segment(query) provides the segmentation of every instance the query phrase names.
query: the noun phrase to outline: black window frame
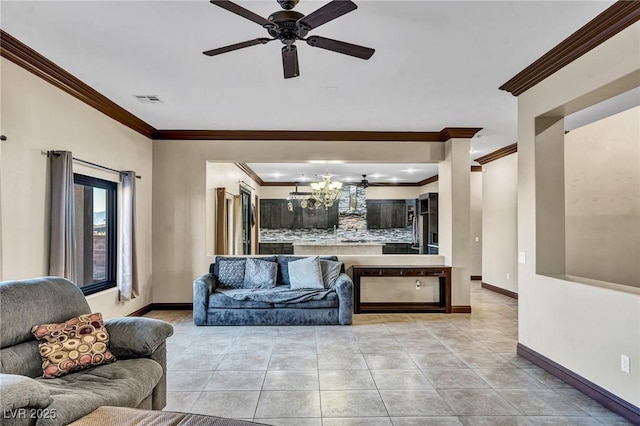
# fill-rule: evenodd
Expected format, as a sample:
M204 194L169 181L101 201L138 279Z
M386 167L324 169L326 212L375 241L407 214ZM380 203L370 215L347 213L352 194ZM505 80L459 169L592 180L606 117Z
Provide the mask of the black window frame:
M79 287L85 296L97 293L117 286L117 266L118 262L117 257L117 199L118 183L90 176L74 173L74 184L77 184L94 188L104 189L106 192L106 225L107 231L106 235L107 247L107 259L105 271L106 273L106 279L101 281Z

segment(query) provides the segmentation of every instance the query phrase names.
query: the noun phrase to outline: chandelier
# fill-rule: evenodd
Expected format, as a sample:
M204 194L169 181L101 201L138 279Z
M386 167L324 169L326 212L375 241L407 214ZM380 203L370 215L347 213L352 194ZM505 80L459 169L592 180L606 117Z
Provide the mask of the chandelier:
M327 210L333 203L339 199L341 194L342 182L331 181L331 177L328 173L322 176L323 181L311 183L312 193L312 197L319 203L323 204Z

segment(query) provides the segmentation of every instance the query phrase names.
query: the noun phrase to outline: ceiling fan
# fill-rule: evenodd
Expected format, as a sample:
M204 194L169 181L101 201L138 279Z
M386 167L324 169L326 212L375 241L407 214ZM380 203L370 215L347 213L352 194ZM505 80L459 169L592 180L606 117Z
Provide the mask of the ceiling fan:
M228 0L209 0L213 4L254 22L264 27L272 38L258 38L203 52L205 55L212 56L260 44L265 44L274 40L279 40L283 43L282 54L284 78L290 78L299 76L299 71L296 42L298 40L305 41L308 45L367 60L374 54L374 49L319 36L312 36L306 37L309 31L356 9L357 5L349 0L333 0L306 16L301 13L292 10L300 0L277 0L283 10L274 12L266 19Z
M368 175L364 174L361 176L363 177L360 183L360 186L364 187L362 188L367 188L369 186L369 182L366 178L366 176Z

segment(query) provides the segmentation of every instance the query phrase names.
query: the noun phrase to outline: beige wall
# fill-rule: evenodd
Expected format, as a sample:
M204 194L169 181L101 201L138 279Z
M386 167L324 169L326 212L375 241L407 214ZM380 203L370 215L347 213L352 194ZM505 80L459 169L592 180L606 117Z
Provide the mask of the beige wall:
M640 107L636 107L572 131L565 136L565 164L566 274L640 287Z
M471 276L482 276L482 211L482 187L483 177L481 172L471 172L470 197L470 204L471 250Z
M120 170L134 170L143 178L137 181L137 238L141 297L127 303L118 303L116 288L87 297L93 311L100 311L106 317L126 315L151 303L151 275L152 271L151 238L152 145L151 141L90 107L3 58L1 63L2 69L1 129L9 140L2 142L2 156L0 160L1 187L0 214L2 218L2 280L19 279L46 275L48 271L48 178L47 157L41 154L42 150L70 150L75 157ZM84 174L117 181L119 175L76 164L73 169Z
M526 346L636 406L640 406L640 368L634 368L640 361L640 292L628 287L604 283L600 284L572 281L560 275L541 275L537 270L548 269L555 265L538 265L540 252L546 251L551 253L564 252L564 202L551 205L539 201L557 199L558 191L564 197L563 172L555 157L562 157L563 129L552 126L544 130L542 117L561 117L636 87L640 78L640 22L637 22L522 94L518 98L518 250L526 255L526 262L519 265L518 287L519 297L519 342ZM630 356L632 366L630 375L620 370L620 354ZM555 245L539 246L541 240L554 241L549 234L550 229L562 236ZM544 178L549 175L560 178L554 184Z
M518 289L517 217L517 194L518 176L517 161L518 153L510 155L483 165L482 186L482 282L517 293Z

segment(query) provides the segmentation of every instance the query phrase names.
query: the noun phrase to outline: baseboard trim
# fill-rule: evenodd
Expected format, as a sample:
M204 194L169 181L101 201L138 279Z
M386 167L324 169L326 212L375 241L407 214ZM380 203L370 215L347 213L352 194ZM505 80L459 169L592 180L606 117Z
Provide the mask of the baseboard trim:
M559 379L567 383L588 396L615 413L627 419L633 424L640 424L640 408L624 400L592 382L531 349L520 343L517 343L517 354L543 369Z
M482 276L480 275L471 275L470 278L472 280L480 280L480 281L482 280Z
M133 317L137 317L142 316L153 310L193 310L193 303L151 303L140 309L126 316Z
M482 282L480 287L490 290L504 295L515 299L518 299L518 293L495 286L492 285L484 282Z
M472 311L472 309L470 305L458 305L456 306L451 306L451 313L471 313Z
M152 310L151 308L152 304L149 304L127 315L129 317L139 317L144 316L144 315Z

